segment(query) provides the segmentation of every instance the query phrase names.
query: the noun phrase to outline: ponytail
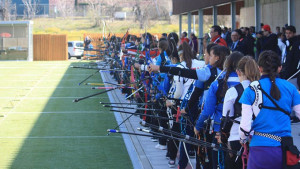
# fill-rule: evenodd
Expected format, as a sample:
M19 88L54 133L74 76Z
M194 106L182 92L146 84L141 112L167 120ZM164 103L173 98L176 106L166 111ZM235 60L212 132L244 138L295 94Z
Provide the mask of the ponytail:
M227 82L231 73L235 71L237 68L238 63L243 56L243 54L239 52L233 52L232 54L228 56L226 60L224 66L225 71L226 69L226 74L225 74L223 87L221 95L221 97L224 97L228 88Z
M251 56L245 56L240 60L238 64L237 69L244 74L246 78L252 82L259 79L260 78L260 74L257 63L256 62Z
M181 51L182 49L183 53L183 59L186 63L186 66L190 69L192 66L192 59L195 59L194 55L192 53L191 47L189 46L187 42L184 42L179 46L178 51Z
M279 89L275 82L278 68L281 66L281 62L279 56L274 52L270 50L269 50L262 52L259 57L258 64L263 70L263 73L268 74L269 77L271 81L271 88L270 93L273 98L277 100L278 100L281 98L281 94Z

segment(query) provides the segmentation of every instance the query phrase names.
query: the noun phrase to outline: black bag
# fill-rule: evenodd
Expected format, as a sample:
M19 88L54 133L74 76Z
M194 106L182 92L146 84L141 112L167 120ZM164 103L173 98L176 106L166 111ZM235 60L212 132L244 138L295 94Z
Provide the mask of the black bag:
M300 165L299 160L300 160L299 155L300 153L298 149L293 143L293 138L291 137L281 137L281 143L283 163L283 168L286 169L300 169Z

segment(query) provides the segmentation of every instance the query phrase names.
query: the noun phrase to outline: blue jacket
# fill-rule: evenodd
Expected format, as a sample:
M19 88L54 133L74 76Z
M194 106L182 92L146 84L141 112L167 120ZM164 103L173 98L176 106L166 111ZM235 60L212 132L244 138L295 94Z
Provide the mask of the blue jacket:
M210 87L205 101L204 108L198 119L196 125L196 129L199 131L202 127L203 129L204 121L207 120L210 116L213 120L214 118L214 131L220 131L220 127L221 119L222 115L223 103L221 103L217 104L217 95L216 95L219 85L219 81L214 81L211 85ZM229 77L227 82L228 88L232 87L240 83L237 75L236 72L232 72Z
M251 127L254 131L271 134L281 137L287 136L291 136L291 128L290 117L282 112L278 110L273 110L262 108L253 122ZM276 78L275 82L281 94L281 98L277 101L278 100L273 99L281 108L288 112L292 112L292 107L300 104L300 96L295 86L289 82L280 78ZM250 146L281 146L280 142L274 140L269 138L256 135L253 135L251 141ZM239 102L248 105L252 105L255 100L256 95L254 91L249 87L245 89L245 90ZM271 82L268 76L263 75L259 81L262 88L270 95L271 86ZM268 96L263 95L263 106L274 107L276 106L266 97Z

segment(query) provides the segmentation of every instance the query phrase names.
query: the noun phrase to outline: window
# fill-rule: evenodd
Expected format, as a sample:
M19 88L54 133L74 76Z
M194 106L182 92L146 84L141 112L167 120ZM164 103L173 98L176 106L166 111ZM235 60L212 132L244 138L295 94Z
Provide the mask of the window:
M68 47L73 47L73 46L72 42L68 42Z
M76 47L84 47L83 44L84 43L79 42L81 43L76 43Z

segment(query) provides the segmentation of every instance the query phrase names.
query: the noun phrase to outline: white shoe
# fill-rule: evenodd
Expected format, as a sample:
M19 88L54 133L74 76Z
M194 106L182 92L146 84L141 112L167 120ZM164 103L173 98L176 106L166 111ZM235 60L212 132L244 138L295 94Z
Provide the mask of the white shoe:
M166 145L162 145L158 144L154 147L161 150L166 150L167 148L167 146Z
M165 150L167 149L167 146L165 145L160 145L160 148L158 149Z
M158 139L154 137L152 137L151 140L153 142L158 142Z
M160 144L158 144L154 147L157 149L159 149L160 148Z

